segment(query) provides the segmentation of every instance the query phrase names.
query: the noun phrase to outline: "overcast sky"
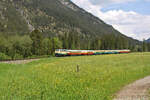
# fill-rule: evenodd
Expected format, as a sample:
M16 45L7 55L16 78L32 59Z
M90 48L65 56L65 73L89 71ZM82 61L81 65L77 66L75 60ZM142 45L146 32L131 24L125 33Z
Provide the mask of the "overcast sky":
M108 24L110 24L119 31L124 34L133 38L141 40L150 38L150 0L70 0L79 6L80 7L91 13L96 16L103 20Z

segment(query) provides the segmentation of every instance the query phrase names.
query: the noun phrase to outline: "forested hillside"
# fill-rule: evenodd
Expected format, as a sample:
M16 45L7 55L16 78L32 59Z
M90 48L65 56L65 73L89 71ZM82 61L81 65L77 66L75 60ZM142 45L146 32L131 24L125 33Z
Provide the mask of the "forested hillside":
M69 0L1 0L0 3L0 55L0 59L6 58L13 59L30 57L31 56L52 55L55 49L59 48L68 49L130 49L133 51L146 51L150 50L148 43L142 43L138 41L128 37L122 34L116 30L110 25L108 25L104 22L98 18L80 8L74 4Z

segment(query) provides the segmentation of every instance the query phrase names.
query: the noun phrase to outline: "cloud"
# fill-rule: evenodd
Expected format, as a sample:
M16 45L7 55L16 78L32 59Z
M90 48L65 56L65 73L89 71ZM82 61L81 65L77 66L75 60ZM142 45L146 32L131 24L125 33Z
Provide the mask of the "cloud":
M93 1L91 0L71 0L75 3L87 11L98 17L103 20L108 24L110 24L116 29L122 33L128 36L132 37L136 39L142 40L145 39L150 38L150 15L144 15L137 13L133 11L128 11L128 12L121 10L110 10L106 12L102 12L101 9L103 7L102 5L98 5L98 3L102 3L100 2L104 1L106 5L107 2L111 2L110 3L114 1L114 2L118 3L123 2L134 1L136 0L99 0L99 2L97 2L97 4L90 3ZM146 0L149 1L150 1L150 0Z
M138 1L136 0L89 0L92 4L96 5L100 5L99 4L103 6L110 4L122 3L129 2Z
M113 25L114 27L115 28L124 34L131 37L141 40L146 39L150 37L150 16L148 15L142 15L135 12L129 11L131 12L127 12L120 10L112 10L114 11L109 11L105 13L103 13L103 15L102 19L109 24Z

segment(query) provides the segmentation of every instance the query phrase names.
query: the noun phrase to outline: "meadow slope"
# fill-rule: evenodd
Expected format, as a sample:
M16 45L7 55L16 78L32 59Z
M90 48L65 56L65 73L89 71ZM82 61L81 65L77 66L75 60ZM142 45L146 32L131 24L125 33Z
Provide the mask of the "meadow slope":
M54 57L43 59L26 64L6 64L0 63L0 100L113 100L114 94L118 91L124 86L136 80L144 77L150 75L150 53L132 53L130 54L107 55L93 56L89 56L67 57L62 57L58 58ZM78 64L80 68L80 72L76 72L76 67Z

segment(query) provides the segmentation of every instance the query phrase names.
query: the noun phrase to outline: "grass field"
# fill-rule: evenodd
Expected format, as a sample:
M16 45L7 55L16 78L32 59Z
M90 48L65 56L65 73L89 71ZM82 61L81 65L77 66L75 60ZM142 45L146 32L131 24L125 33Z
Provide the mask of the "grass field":
M116 92L122 87L136 80L144 77L150 75L150 53L133 53L129 54L111 55L89 56L67 57L61 57L59 58L53 57L45 59L41 59L40 61L36 61L26 64L21 64L17 65L13 64L0 64L0 100L112 100ZM79 65L80 71L76 73L76 66Z

